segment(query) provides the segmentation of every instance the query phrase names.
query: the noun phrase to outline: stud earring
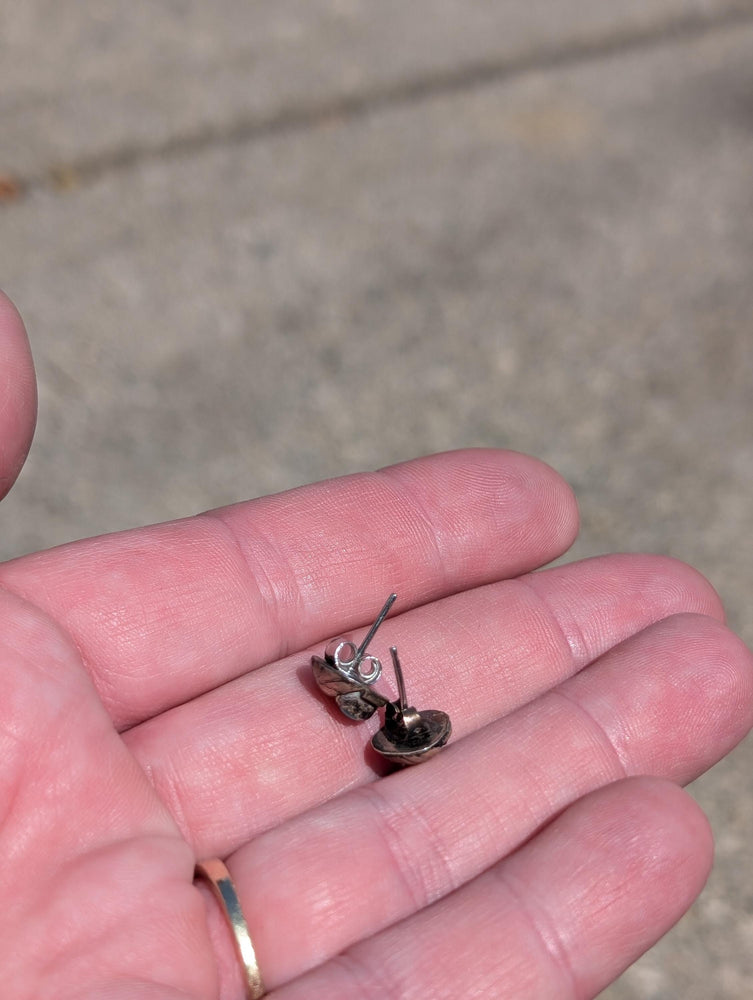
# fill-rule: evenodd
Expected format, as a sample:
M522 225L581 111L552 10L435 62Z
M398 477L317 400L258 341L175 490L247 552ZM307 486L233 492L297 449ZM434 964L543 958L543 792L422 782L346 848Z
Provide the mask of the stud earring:
M387 703L385 707L385 723L372 739L372 747L384 757L397 763L407 765L418 763L433 755L447 743L451 735L451 721L445 712L437 710L424 710L420 712L408 704L402 671L396 647L392 646L390 650L398 686L399 696L396 701Z
M398 690L398 700L392 701L377 692L372 686L381 677L382 665L377 657L367 654L367 649L396 599L396 594L391 594L359 647L349 639L340 638L333 640L325 647L324 657L312 656L312 669L319 688L327 695L334 698L343 714L352 719L363 720L370 718L380 707L385 709L385 723L373 737L372 746L379 754L396 763L406 765L415 764L431 756L447 743L451 734L451 723L447 714L437 710L418 711L408 704L402 670L396 647L390 649Z

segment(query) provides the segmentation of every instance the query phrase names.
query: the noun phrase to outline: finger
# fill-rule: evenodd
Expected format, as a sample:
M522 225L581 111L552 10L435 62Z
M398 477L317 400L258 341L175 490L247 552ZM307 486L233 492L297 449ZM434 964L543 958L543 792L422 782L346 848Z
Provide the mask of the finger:
M466 592L400 616L389 623L385 644L396 642L403 656L411 701L419 708L440 708L451 713L455 739L493 721L555 685L610 648L655 621L680 611L721 615L717 597L704 579L682 563L652 556L614 556L595 559ZM380 726L377 717L363 724L351 724L314 687L306 653L251 674L129 731L125 738L198 853L223 855L258 833L353 786L374 780L375 756L363 753L370 736Z
M368 621L392 590L399 592L401 609L544 564L569 546L576 530L577 512L569 487L541 462L514 453L481 450L445 454L406 463L376 473L350 476L217 511L210 515L78 543L10 563L0 569L0 583L35 601L70 631L115 722L121 726L132 724L297 649Z
M271 994L277 1000L313 1000L356 997L368 1000L395 995L407 1000L430 997L534 997L538 1000L594 997L677 922L701 890L710 869L713 848L709 826L699 807L683 791L668 783L645 778L616 783L576 803L529 844L450 897L349 950L323 966Z
M601 660L532 704L444 750L442 756L339 797L251 841L229 859L265 974L273 982L285 981L447 895L525 843L552 818L582 796L626 776L647 774L682 782L690 781L716 762L740 740L753 723L753 657L732 632L710 618L677 615L655 625L605 655Z
M0 498L7 494L18 475L28 453L35 427L37 404L35 373L29 345L21 318L10 301L0 291Z

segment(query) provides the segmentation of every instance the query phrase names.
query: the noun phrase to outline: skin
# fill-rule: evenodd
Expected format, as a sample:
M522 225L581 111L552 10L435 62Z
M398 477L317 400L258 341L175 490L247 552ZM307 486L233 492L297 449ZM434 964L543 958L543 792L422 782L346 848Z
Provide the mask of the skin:
M674 924L701 890L711 863L712 839L703 813L680 788L724 756L753 725L753 666L748 649L723 625L720 603L709 583L685 564L655 556L619 554L539 571L569 547L577 531L576 505L567 484L539 461L511 452L476 450L439 455L206 513L196 518L74 543L0 565L0 847L3 857L0 941L4 997L59 1000L239 1000L241 975L223 919L209 892L192 882L195 858L223 856L235 880L270 996L280 999L592 998ZM391 590L400 597L373 650L398 645L412 703L449 711L455 733L449 748L420 766L391 774L365 747L379 720L350 724L313 687L307 662L334 635L361 636ZM32 363L20 320L6 299L0 303L0 383L7 387L0 410L0 482L10 487L29 448L36 406Z

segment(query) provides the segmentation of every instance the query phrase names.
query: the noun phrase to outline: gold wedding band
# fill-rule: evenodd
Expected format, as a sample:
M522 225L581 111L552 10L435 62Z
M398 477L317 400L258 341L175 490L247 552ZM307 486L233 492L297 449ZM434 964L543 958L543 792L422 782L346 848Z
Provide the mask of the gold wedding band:
M246 993L248 1000L259 1000L266 994L255 952L234 884L224 863L218 859L210 859L196 864L194 877L204 879L220 904L233 936L237 953L245 974L246 984Z

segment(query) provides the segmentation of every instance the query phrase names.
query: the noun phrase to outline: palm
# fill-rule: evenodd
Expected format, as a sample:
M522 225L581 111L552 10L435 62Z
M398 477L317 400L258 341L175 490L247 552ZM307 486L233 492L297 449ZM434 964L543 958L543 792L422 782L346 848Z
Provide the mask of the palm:
M611 557L530 574L568 547L577 520L569 491L549 469L521 456L487 451L441 456L220 511L193 520L84 542L8 563L0 569L4 692L0 712L5 806L0 827L4 857L0 952L15 997L198 998L239 996L238 971L218 913L191 881L195 857L228 857L269 989L279 998L593 996L676 920L703 883L711 849L703 820L687 797L664 782L618 780L637 773L688 782L732 747L751 724L751 665L745 649L717 621L721 612L712 589L687 566L651 557ZM414 702L451 712L455 734L452 746L427 764L378 780L379 766L363 748L375 723L349 724L312 688L307 662L327 638L365 626L393 588L405 613L384 625L385 641L399 645Z
M113 726L81 665L75 649L34 609L6 594L1 603L4 682L2 729L4 804L0 841L6 862L3 873L3 908L0 917L4 995L21 998L210 996L216 976L203 903L192 888L193 854ZM175 934L176 914L180 916L180 935Z

